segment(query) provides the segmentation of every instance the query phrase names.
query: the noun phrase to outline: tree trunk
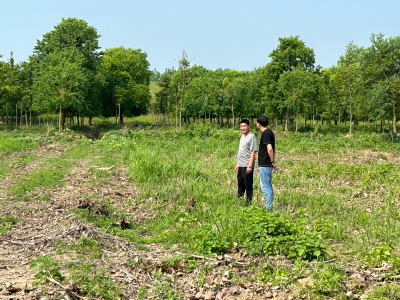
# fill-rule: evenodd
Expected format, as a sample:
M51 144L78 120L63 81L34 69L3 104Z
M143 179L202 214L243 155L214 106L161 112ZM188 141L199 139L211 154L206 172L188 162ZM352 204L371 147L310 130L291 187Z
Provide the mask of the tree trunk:
M178 126L177 112L177 108L178 104L176 102L175 109L175 125L176 131Z
M16 106L16 126L18 126L18 116L17 103Z
M28 119L27 112L25 112L25 116L26 126L28 126Z
M299 115L297 101L296 102L296 126L295 133L299 132L298 131L299 119Z
M92 117L89 117L89 125L92 126L93 125L92 121Z
M314 108L314 104L313 106L313 113L312 114L313 126L315 126L315 121Z
M8 101L6 104L6 125L8 125Z
M350 128L349 133L351 136L352 132L352 105L350 102Z
M396 122L396 110L395 103L396 102L392 101L393 117L393 131L396 135L397 132L396 125L397 120Z
M232 102L232 127L236 126L235 125L234 111L234 107Z
M29 120L30 126L32 126L32 113L30 109L30 122Z
M288 105L286 115L285 131L286 132L290 131L289 130L289 111L290 109Z
M120 104L119 107L119 125L122 125L123 123L123 115L122 114Z
M65 112L62 108L61 104L60 104L59 121L59 132L63 131L64 130L65 116Z

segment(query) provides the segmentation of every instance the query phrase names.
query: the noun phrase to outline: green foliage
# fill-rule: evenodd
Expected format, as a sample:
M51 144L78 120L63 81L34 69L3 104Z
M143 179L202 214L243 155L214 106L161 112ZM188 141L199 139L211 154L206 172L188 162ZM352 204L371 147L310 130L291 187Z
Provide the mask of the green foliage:
M83 262L78 264L72 263L67 263L66 267L70 273L74 284L78 285L83 292L92 297L97 297L101 296L106 299L119 299L122 294L121 286L117 286L113 283L111 279L106 276L104 269L98 269L93 265L87 262Z
M51 189L64 184L60 182L68 172L67 168L65 167L66 162L61 160L56 160L52 163L56 163L59 167L64 165L64 167L58 168L47 168L36 170L28 174L24 177L16 180L13 186L9 187L9 192L14 195L21 195L27 192L29 192L38 187L46 188Z
M52 255L40 256L37 258L32 260L29 262L30 268L34 269L38 269L37 273L34 276L35 279L32 285L36 286L42 284L46 284L50 282L49 278L57 281L62 282L67 279L61 275L60 270L61 265L60 262L54 260L53 257L54 255L50 254Z
M313 281L312 289L315 294L324 296L328 296L332 297L344 292L345 290L345 283L344 278L346 274L340 267L339 265L333 264L328 264L321 269L314 273L313 277L314 283Z
M103 87L102 97L103 105L103 115L108 117L115 115L115 108L118 107L121 119L122 115L135 116L147 113L147 108L151 98L149 86L151 72L149 69L150 64L147 60L147 54L140 49L135 49L120 47L107 49L104 52L100 68L100 72L104 78L106 83ZM122 124L122 118L119 123Z
M272 255L281 254L285 255L295 260L321 260L327 257L331 247L322 244L320 239L316 233L306 231L304 226L305 220L300 217L294 222L284 215L279 215L267 213L260 208L256 207L244 208L244 218L247 222L245 230L248 236L244 244L245 249L254 254Z
M184 299L182 295L177 291L172 288L172 282L170 278L166 276L164 276L160 268L155 270L152 273L156 281L152 290L155 293L156 297L155 299L175 300Z
M13 152L18 152L30 149L36 149L37 147L36 141L41 137L26 136L25 134L21 133L17 130L15 130L11 133L6 133L0 132L0 153L4 153L7 154Z
M0 234L6 233L12 229L14 224L19 221L18 219L10 214L6 214L6 215L2 217L0 215ZM2 223L4 224L1 224Z
M225 232L225 234L214 229L211 224L206 224L196 230L195 229L191 235L191 239L194 241L192 246L195 251L199 253L210 254L215 254L227 252L231 244L228 239Z
M271 263L268 262L263 268L255 277L256 280L259 280L265 282L269 282L273 284L271 285L283 284L287 285L295 281L297 277L295 273L294 275L291 269L284 268L283 266L279 266L278 262L278 266L274 268Z
M6 233L6 232L10 231L13 227L13 225L11 224L1 225L0 223L0 234Z
M89 78L90 74L88 70L84 68L85 61L84 57L80 52L73 48L69 48L62 50L57 50L45 56L40 63L34 76L33 84L34 96L33 98L36 108L42 107L48 110L60 112L61 121L59 126L60 130L64 129L64 118L67 111L83 111L87 110L89 104L86 97L89 88L90 82Z
M85 237L81 237L81 239L71 244L68 248L73 249L78 253L90 258L91 259L96 259L101 258L103 253L100 248L99 246L99 242L93 239L92 239Z
M369 293L367 299L372 300L396 300L400 299L400 286L395 282L391 283L387 283L381 286L379 286L374 290Z
M400 257L396 255L393 251L394 250L392 246L383 244L378 246L374 247L374 249L369 252L368 253L366 257L367 259L366 263L374 267L381 267L383 262L384 263L391 263L394 268L396 269L400 268Z

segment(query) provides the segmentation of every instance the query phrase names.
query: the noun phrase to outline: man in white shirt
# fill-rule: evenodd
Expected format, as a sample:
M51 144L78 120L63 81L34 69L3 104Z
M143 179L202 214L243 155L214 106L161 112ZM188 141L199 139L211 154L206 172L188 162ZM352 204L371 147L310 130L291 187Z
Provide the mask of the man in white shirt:
M240 129L244 135L241 136L238 154L237 157L237 163L235 168L237 173L238 187L238 197L242 197L246 191L247 200L245 205L250 205L252 200L253 192L253 173L255 162L255 155L257 151L257 138L250 130L250 125L248 119L242 119L239 124L240 124Z

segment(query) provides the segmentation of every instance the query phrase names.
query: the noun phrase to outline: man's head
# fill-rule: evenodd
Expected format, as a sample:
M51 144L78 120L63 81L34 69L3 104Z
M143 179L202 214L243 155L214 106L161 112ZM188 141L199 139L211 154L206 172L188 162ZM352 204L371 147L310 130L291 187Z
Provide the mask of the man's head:
M239 123L241 132L246 135L250 132L250 124L248 119L242 119Z
M257 127L260 128L260 126L263 127L267 127L269 123L269 122L268 118L262 115L258 117L257 120Z

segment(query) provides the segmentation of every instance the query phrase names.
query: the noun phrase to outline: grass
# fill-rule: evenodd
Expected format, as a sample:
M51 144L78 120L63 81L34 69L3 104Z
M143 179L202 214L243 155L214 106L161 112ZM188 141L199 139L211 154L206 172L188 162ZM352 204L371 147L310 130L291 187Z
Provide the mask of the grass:
M33 138L35 137L26 136L22 133L19 133L15 132L12 134L7 133L3 132L0 132L0 153L8 154L9 153L14 152L18 152L28 150L32 150L37 148L37 142L36 144L37 139Z
M344 283L350 280L339 265L319 264L308 274L304 272L309 261L332 259L345 263L355 260L366 261L364 266L378 266L385 261L397 262L400 243L400 187L395 183L400 182L399 159L400 143L393 143L388 133L378 134L356 128L353 137L346 137L333 126L332 134L324 127L300 133L277 133L277 161L279 169L273 176L276 211L272 214L265 213L262 208L263 204L258 175L254 178L254 205L248 208L244 207L244 199L236 198L235 159L240 135L239 130L193 124L178 132L168 127L148 127L149 118L137 119L123 130L106 120L94 128L78 127L60 134L43 130L35 135L27 131L7 132L7 139L0 151L3 164L0 170L9 175L13 169L7 165L31 163L34 156L7 157L9 153L34 148L39 138L49 144L57 141L64 145L65 152L57 158L46 158L40 167L15 180L8 192L14 195L25 195L37 188L53 188L62 184L62 180L74 165L83 159L88 161L88 174L93 177L92 185L101 185L102 181L115 176L115 169L105 170L98 169L122 164L129 170L130 178L141 191L130 205L138 205L154 217L137 222L130 217L130 225L126 230L111 225L125 214L123 210L112 206L111 198L98 201L116 214L108 215L97 215L84 209L75 211L79 217L108 231L138 244L161 243L167 248L177 244L191 253L206 255L228 252L236 244L242 250L254 256L284 254L295 262L296 268L271 266L260 270L254 279L287 285L310 275L315 283L311 289L301 291L305 297L316 299L327 297L343 298L347 288ZM70 249L90 259L98 258L101 252L88 250L99 248L97 241L81 240ZM370 296L398 295L398 285L392 284L375 290ZM165 285L156 287L158 294L171 292L169 282L165 281ZM28 142L17 149L12 139L23 140L25 135ZM86 138L87 133L97 129L95 140ZM90 270L90 266L81 266L78 270Z
M21 196L27 192L33 191L36 188L51 189L61 185L60 181L64 178L68 171L67 166L69 165L68 161L58 158L50 160L38 170L33 171L20 178L16 179L13 185L9 187L8 192L12 195L16 195Z
M9 214L7 214L1 217L0 215L0 235L9 231L13 228L13 224L14 224L19 221L18 218L15 217Z
M156 94L158 92L162 89L158 84L157 82L150 82L150 92L153 100L155 100Z

